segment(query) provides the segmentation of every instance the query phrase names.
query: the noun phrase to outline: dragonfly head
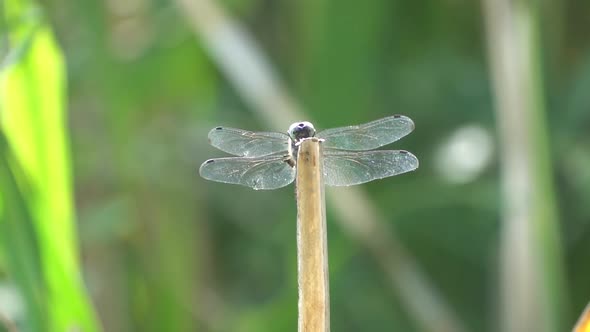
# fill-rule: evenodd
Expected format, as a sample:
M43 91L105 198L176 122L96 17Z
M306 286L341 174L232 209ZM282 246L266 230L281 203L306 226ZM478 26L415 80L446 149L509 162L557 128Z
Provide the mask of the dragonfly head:
M301 121L303 122L298 122L294 123L289 127L288 134L293 141L297 142L305 138L314 137L316 132L314 127L311 123L306 121Z

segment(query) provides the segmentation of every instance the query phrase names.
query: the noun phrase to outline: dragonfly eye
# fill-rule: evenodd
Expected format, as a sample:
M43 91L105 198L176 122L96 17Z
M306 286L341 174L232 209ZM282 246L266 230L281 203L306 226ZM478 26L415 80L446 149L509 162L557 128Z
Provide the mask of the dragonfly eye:
M288 133L292 140L299 141L305 138L314 137L315 135L315 129L311 123L309 122L304 121L304 122L295 123L290 126Z

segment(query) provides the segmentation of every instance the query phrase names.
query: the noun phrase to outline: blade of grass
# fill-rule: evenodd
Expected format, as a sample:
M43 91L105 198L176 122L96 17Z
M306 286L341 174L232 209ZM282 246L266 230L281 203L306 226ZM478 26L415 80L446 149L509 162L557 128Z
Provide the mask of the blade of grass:
M4 3L8 22L18 22L10 27L9 40L11 44L18 45L24 42L31 36L26 52L0 73L0 124L15 155L15 161L23 170L23 182L30 183L30 192L24 197L33 221L32 233L38 244L39 265L40 273L46 292L43 298L47 312L47 329L53 331L66 331L77 328L88 332L100 330L84 288L79 265L75 233L71 178L65 120L65 68L62 55L50 29L40 16L29 14L39 10L32 2L21 0L12 0Z
M319 139L312 138L303 141L299 148L297 160L296 190L297 204L297 240L299 303L298 332L330 332L329 315L329 283L328 268L327 235L321 146Z

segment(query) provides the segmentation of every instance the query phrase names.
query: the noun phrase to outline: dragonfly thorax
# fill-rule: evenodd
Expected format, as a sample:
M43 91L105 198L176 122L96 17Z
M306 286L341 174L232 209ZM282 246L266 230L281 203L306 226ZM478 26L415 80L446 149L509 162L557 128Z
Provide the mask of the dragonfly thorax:
M306 121L301 121L303 122L298 122L294 123L289 127L288 134L294 142L298 142L306 138L314 137L316 132L314 127L311 123Z

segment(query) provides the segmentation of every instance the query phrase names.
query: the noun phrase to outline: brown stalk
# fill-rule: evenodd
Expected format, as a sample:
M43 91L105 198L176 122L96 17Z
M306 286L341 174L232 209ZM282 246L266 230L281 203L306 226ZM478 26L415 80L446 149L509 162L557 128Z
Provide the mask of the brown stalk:
M297 243L299 300L298 307L298 332L330 332L329 317L329 287L327 241L324 188L322 169L321 143L318 139L312 138L303 141L300 145L297 160L296 192L297 196Z

